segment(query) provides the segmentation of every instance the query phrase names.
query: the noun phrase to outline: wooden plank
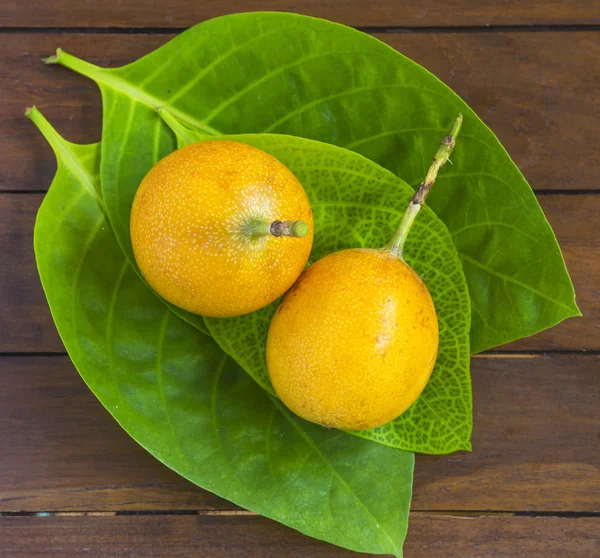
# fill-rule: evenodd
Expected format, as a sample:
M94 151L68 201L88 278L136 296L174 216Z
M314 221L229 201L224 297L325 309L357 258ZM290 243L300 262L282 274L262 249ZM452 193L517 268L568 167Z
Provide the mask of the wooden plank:
M0 422L0 512L19 511L192 509L230 509L232 505L208 492L199 489L163 465L132 440L102 407L85 385L67 357L44 357L22 358L0 358L0 406L2 418Z
M22 195L0 194L0 244L3 256L0 260L0 322L4 328L0 340L0 352L19 352L24 351L43 352L64 351L64 347L54 325L37 272L33 247L33 230L36 213L42 198L40 195Z
M82 4L74 0L56 0L51 6L42 0L35 0L25 3L9 0L0 13L0 26L71 27L122 27L126 28L153 27L186 27L210 18L237 12L256 11L290 11L328 19L355 26L404 26L411 27L434 26L544 25L565 24L591 24L600 22L600 3L596 0L584 2L566 2L559 0L534 0L524 3L517 0L506 0L500 3L493 0L483 0L476 2L468 0L408 0L401 2L390 0L381 0L376 3L366 3L359 0L339 0L335 2L321 2L317 0L297 0L292 4L283 0L225 1L209 0L195 3L184 0L173 0L167 3L157 3L150 0L139 0L135 2L111 2Z
M17 558L80 556L126 556L130 557L167 556L172 557L209 556L213 558L282 558L292 556L315 558L374 556L352 552L308 537L267 519L253 516L101 516L73 517L0 517L0 551L2 555ZM587 558L597 555L600 529L600 518L576 518L496 516L462 517L412 513L404 554L412 558L461 558L491 556L512 558L516 556Z
M600 159L600 144L597 140L597 109L595 95L600 86L600 75L590 70L600 57L600 43L597 32L515 32L477 33L404 34L392 33L377 36L432 71L459 93L497 134L535 189L597 189L596 168L589 162ZM0 155L12 164L0 167L0 190L37 190L47 188L53 174L54 160L43 139L22 114L26 106L36 103L67 138L77 142L90 142L100 139L100 96L91 82L62 68L47 68L39 59L52 54L57 46L103 66L118 66L134 60L166 42L171 36L159 35L91 34L85 35L69 33L43 34L0 34L0 49L3 54L4 71L0 75ZM52 10L58 12L52 2Z
M588 143L594 136L599 114L596 93L600 85L600 73L589 71L588 62L600 59L600 42L596 33L547 33L433 34L424 42L416 40L407 41L403 35L379 36L393 47L426 67L458 93L494 131L534 189L598 189L594 168L588 161L599 160ZM572 47L586 51L584 59L573 55Z
M597 554L600 536L600 519L596 518L516 517L497 516L493 517L454 517L416 513L411 515L411 522L404 550L407 557L440 558L460 558L503 557L510 558L528 556L539 558L589 558Z
M497 350L596 350L600 349L600 278L600 238L597 231L600 226L600 196L587 196L550 195L538 196L538 200L559 241L567 267L574 285L578 304L583 316L566 320L557 326L531 337L507 345Z
M521 355L521 358L476 357L472 359L473 419L472 453L461 452L445 456L418 456L415 469L414 508L425 510L463 510L600 511L600 454L597 450L599 436L600 402L600 356L565 355L543 356Z
M0 261L0 322L9 325L0 337L0 352L29 352L64 351L63 345L56 332L38 279L32 245L32 237L35 215L42 198L40 194L0 194L0 253L5 255ZM600 350L600 264L600 240L596 232L600 226L600 196L594 195L577 196L561 195L539 196L544 210L557 235L574 282L583 317L568 320L556 327L535 336L504 347L498 350Z
M473 359L474 424L473 453L462 452L446 456L418 456L415 477L413 510L461 510L600 511L600 496L598 438L600 383L598 376L600 356L556 356L527 358L503 358L481 357ZM122 431L85 386L66 357L0 358L0 408L4 417L0 424L0 453L3 473L0 477L0 512L45 511L181 510L235 509L235 506L193 486L156 461Z

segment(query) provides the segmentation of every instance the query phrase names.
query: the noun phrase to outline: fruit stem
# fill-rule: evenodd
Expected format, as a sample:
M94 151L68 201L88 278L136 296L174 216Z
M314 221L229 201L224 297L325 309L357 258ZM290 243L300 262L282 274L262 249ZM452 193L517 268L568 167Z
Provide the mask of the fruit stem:
M277 220L270 223L256 220L248 224L248 230L253 237L269 236L279 237L284 236L301 238L307 235L309 230L308 224L301 220L293 221L281 221Z
M417 215L424 204L427 196L437 177L438 171L448 160L455 146L457 137L461 128L463 120L462 114L459 114L454 123L449 133L442 141L435 155L425 178L411 199L398 228L386 248L398 256L402 257L403 250L408 234Z

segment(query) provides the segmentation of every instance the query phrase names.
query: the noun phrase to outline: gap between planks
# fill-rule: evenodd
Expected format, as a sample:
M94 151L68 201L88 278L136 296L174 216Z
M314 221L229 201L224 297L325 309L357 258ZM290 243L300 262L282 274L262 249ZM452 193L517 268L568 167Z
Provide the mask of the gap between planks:
M481 33L540 32L544 33L551 32L579 32L600 31L600 24L518 24L516 25L489 25L455 26L355 26L354 29L370 34L419 34L442 33ZM0 28L2 34L18 33L49 34L71 33L76 34L121 34L158 35L180 33L193 26L169 27L57 27L4 26Z
M497 350L471 355L471 358L480 359L528 359L543 358L547 356L569 355L588 356L600 356L600 350L590 350L586 349L576 350L568 350L554 349L556 350L502 351ZM68 352L0 352L0 358L45 358L68 357Z
M545 189L533 189L534 194L538 196L551 196L566 195L575 196L598 195L600 194L600 189L571 189L573 190L566 189L562 190L558 189L551 190ZM43 195L47 194L48 190L44 189L30 190L7 189L3 190L0 190L0 195L4 194L11 195Z
M54 512L50 511L24 512L6 512L0 513L0 518L5 517L103 517L126 516L221 516L225 517L236 516L262 517L258 514L247 510L146 510L98 511L66 511ZM586 511L514 511L492 510L411 510L411 515L431 515L462 518L501 517L531 517L582 518L600 518L600 512Z

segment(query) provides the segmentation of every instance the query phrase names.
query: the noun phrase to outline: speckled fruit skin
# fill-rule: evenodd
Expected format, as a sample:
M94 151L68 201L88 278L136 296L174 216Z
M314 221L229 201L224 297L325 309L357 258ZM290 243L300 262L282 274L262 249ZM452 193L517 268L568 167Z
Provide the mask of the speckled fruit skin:
M426 385L435 364L438 346L438 322L432 299L425 285L414 271L396 255L384 250L352 249L334 253L312 264L301 276L284 298L271 322L267 345L267 364L271 380L278 396L291 411L308 420L325 426L351 430L361 430L383 425L400 415L415 401Z
M130 232L135 259L145 279L158 294L173 304L191 312L209 317L227 317L245 314L266 306L284 293L302 272L311 250L313 238L313 219L309 201L300 183L286 167L267 153L243 143L221 140L215 140L189 145L172 153L157 163L144 178L136 194L131 213ZM252 239L245 228L252 219L270 221L303 220L309 225L309 234L302 238L264 236Z

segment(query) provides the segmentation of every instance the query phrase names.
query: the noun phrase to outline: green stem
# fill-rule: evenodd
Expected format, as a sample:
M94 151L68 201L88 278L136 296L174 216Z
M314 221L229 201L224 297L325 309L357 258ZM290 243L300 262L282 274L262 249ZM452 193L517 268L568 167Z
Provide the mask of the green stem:
M87 188L90 195L95 198L98 204L103 208L103 202L101 197L99 179L97 180L90 174L89 170L82 166L81 162L77 156L75 151L79 146L64 139L55 129L35 106L25 110L25 116L31 120L42 134L53 150L60 168L61 164L71 172L75 174L79 180L81 185Z
M66 140L64 140L52 126L42 113L38 110L36 106L31 107L26 109L25 116L33 122L42 134L55 153L57 159L61 154L65 146Z
M196 136L191 135L191 131L187 128L176 118L172 114L169 110L163 107L156 108L158 114L165 123L168 126L178 139L179 147L182 147L182 144L186 146L207 139L214 139L215 136L200 132L199 130L196 130Z
M41 60L46 64L58 64L68 68L76 72L97 82L103 81L102 78L103 69L95 65L78 58L64 51L60 48L57 48L55 55L50 56Z
M435 155L432 163L427 173L425 178L411 199L398 228L386 248L388 250L400 257L402 257L403 250L407 237L417 215L424 204L427 196L437 177L439 170L448 160L455 146L457 137L461 128L463 119L462 114L459 114L452 127L449 133L442 141Z
M307 235L309 230L307 223L301 220L293 221L273 221L271 223L259 220L255 220L247 224L248 231L253 238L265 236L270 236L279 237L284 236L301 238Z

